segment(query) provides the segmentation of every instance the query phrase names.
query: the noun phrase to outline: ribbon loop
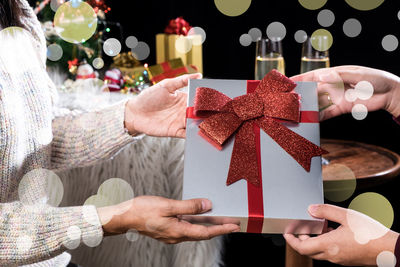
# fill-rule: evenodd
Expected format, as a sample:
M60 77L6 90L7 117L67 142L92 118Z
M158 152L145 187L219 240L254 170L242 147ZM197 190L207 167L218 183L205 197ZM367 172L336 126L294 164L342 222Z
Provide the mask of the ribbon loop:
M239 118L244 121L254 119L263 116L264 107L263 102L256 94L247 94L249 95L245 95L237 97L232 101L232 104L234 111Z
M220 150L225 142L236 133L235 139L227 181L228 186L241 179L245 179L250 183L257 187L261 184L259 166L257 162L258 157L255 138L254 125L258 125L263 130L303 167L306 171L310 172L311 159L316 156L320 156L327 152L281 124L278 120L282 120L300 123L300 96L292 91L297 86L294 82L274 69L264 77L257 87L254 92L232 99L214 89L202 87L197 88L194 111L197 116L203 115L208 116L199 126L201 135Z

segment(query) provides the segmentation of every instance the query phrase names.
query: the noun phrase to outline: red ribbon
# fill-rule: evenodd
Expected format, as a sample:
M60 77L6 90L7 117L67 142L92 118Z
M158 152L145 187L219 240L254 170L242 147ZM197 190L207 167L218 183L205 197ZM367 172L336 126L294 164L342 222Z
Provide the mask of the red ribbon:
M204 137L213 145L221 149L227 140L235 135L234 145L227 180L227 186L241 179L247 180L248 194L249 218L247 232L261 233L264 218L263 207L261 161L260 136L260 128L264 131L300 164L309 173L312 158L327 153L326 151L284 126L281 122L318 122L318 112L300 112L300 96L292 91L296 87L295 83L277 71L273 70L265 76L262 81L247 81L247 94L232 99L214 89L202 87L197 88L193 110L188 108L188 117L192 116L200 118L205 118L199 126L200 130L199 134Z
M182 17L178 17L178 18L171 20L170 20L168 25L165 29L164 32L168 34L187 35L188 35L189 30L192 28L187 21L185 21Z
M188 69L185 66L174 69L172 69L169 63L170 62L168 62L161 63L161 65L162 69L163 67L164 73L157 75L152 77L151 80L153 83L157 83L165 79L170 78L178 77L178 76L189 73Z

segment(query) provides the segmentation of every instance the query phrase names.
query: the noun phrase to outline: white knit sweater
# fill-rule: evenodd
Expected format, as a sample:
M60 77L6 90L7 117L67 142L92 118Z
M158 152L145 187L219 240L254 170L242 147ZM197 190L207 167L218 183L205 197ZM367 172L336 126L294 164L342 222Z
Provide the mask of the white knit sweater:
M30 17L23 21L28 31L20 28L8 28L0 31L0 231L0 266L14 266L36 263L32 266L67 266L70 256L62 252L68 249L64 245L71 241L67 233L71 226L80 228L82 240L98 240L102 238L103 232L96 210L94 206L61 208L40 204L38 197L42 185L34 183L42 179L33 179L28 188L24 188L24 197L29 201L20 202L18 191L20 182L26 173L39 168L55 170L89 165L112 156L122 147L133 140L124 129L124 102L97 112L59 117L54 116L54 104L56 100L56 91L46 72L45 62L46 58L46 45L40 24L26 0L20 0L22 7L29 11Z

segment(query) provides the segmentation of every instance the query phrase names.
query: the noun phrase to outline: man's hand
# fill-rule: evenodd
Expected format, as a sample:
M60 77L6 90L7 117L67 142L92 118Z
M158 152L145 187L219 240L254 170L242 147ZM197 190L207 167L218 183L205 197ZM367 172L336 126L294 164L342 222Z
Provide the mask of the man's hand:
M326 219L341 224L337 229L330 229L325 233L316 237L311 237L307 235L301 235L297 237L291 234L285 234L284 237L289 245L299 253L318 260L327 260L338 264L352 266L375 266L377 257L382 251L389 251L393 253L399 233L395 233L378 222L367 216L358 212L330 205L314 205L309 208L310 214L314 217L322 219Z
M338 67L321 69L316 70L292 77L292 81L309 81L318 82L318 91L320 98L320 102L327 102L328 95L333 103L333 104L320 113L321 120L332 118L346 113L350 113L355 104L363 104L367 107L368 111L373 111L381 109L385 109L396 117L400 115L400 78L390 73L375 69L357 66L342 66ZM372 84L374 88L374 94L369 100L357 100L353 102L346 101L345 94L346 90L354 88L357 83L362 81L366 81ZM321 105L325 107L326 103Z
M190 74L171 79L166 79L155 85L145 90L137 97L131 100L127 103L125 115L125 125L131 135L142 133L152 136L175 137L184 138L186 131L186 118L187 94L178 90L188 85L188 80L201 78L202 74Z
M192 241L207 240L216 236L239 231L240 227L235 224L230 224L207 226L190 223L180 218L184 215L191 215L200 214L211 210L212 206L211 202L206 199L178 200L174 200L153 196L141 196L113 207L98 208L99 217L101 221L106 222L103 227L105 235L121 234L126 232L131 229L136 229L139 233L169 244L173 244L185 241Z

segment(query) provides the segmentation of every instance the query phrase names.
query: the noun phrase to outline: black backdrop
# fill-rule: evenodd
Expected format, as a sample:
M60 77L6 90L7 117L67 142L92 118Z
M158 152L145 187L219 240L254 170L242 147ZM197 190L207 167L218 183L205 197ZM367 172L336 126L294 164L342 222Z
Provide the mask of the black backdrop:
M239 17L228 17L217 11L213 0L147 0L143 1L108 1L112 9L109 19L121 22L124 28L124 36L133 35L149 44L152 52L147 62L155 64L155 34L162 32L169 20L181 15L194 26L199 26L206 30L207 36L204 46L204 73L206 78L254 79L255 44L245 48L239 44L239 37L253 27L259 27L264 33L268 24L274 21L280 21L286 26L287 34L283 44L287 75L298 74L300 66L301 47L294 39L294 33L301 29L310 34L319 27L317 20L318 11L305 10L296 0L253 0L249 10ZM400 4L399 0L387 0L377 9L370 11L358 11L347 5L344 0L329 0L324 7L334 12L336 19L334 24L328 28L335 40L330 52L332 66L350 64L367 66L382 69L400 76L400 66L399 62L400 48L393 52L387 52L382 48L381 41L386 34L393 34L400 38L400 22L398 15ZM400 153L400 126L395 124L388 113L382 111L371 113L362 121L355 121L350 114L321 123L321 137L360 141L385 147ZM224 256L225 266L284 266L284 241L278 236L267 238L256 235L239 234L228 236ZM396 194L400 183L396 180L367 190L380 193L387 197L392 204L395 211L395 222L393 229L399 231L399 217L396 212L400 210L400 203ZM361 36L354 38L346 37L342 29L344 21L350 18L357 18L363 26ZM314 266L330 266L330 264L319 262ZM357 193L366 192L362 189L357 189ZM346 207L349 201L339 204Z
M253 27L258 27L264 32L269 23L280 20L286 27L287 35L283 42L284 54L286 65L286 74L290 76L298 73L300 67L301 45L294 41L294 33L298 30L304 30L309 34L320 27L317 21L318 11L305 10L296 0L253 0L249 10L239 17L228 17L217 11L213 0L169 0L115 1L107 0L113 11L108 16L108 20L122 23L124 38L133 35L150 45L151 53L147 61L151 64L155 63L155 33L161 33L170 19L182 16L194 26L199 26L206 30L207 36L204 46L204 75L208 78L254 79L255 44L245 48L239 44L239 37ZM367 66L382 69L400 76L400 67L399 61L400 48L393 52L386 52L381 45L381 39L388 34L393 34L400 38L400 22L398 15L400 8L400 0L387 0L377 9L370 11L358 11L347 5L344 0L329 0L324 7L334 12L336 19L334 24L328 28L335 40L330 52L332 66L350 64ZM400 126L395 124L388 113L381 111L372 113L363 121L356 121L349 114L321 123L321 135L325 138L352 140L379 145L400 153ZM227 266L284 266L284 242L278 235L273 238L247 234L236 234L227 237L227 244L223 259ZM380 193L387 197L392 204L395 212L394 230L400 231L399 218L396 211L400 211L400 204L397 194L400 178L368 190ZM363 26L361 35L355 38L346 37L342 29L344 21L350 18L357 18ZM109 35L119 38L121 34L114 28ZM330 266L330 264L319 262L314 266ZM358 188L356 194L366 190ZM339 204L346 207L348 201Z

